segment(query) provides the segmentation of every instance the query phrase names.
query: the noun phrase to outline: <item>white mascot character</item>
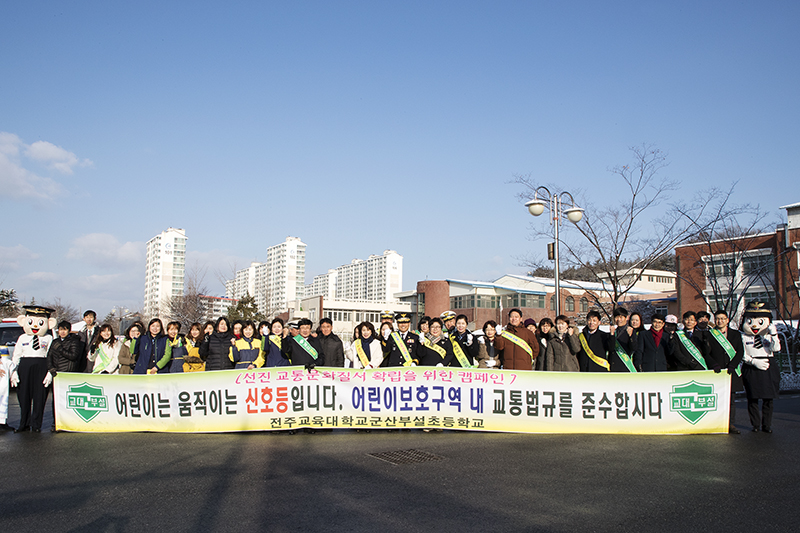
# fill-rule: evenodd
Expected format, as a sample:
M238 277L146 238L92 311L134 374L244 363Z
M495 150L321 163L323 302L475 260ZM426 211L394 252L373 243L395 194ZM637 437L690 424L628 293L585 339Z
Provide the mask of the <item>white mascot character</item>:
M753 432L763 431L767 433L773 432L771 426L773 410L773 400L778 397L780 385L780 368L775 355L782 349L775 325L771 323L772 314L762 303L752 302L746 309L743 316L742 337L745 352L744 356L742 374L748 402L748 410ZM762 409L759 413L759 399L762 400Z
M31 305L23 307L25 314L18 317L17 322L23 327L24 333L19 337L14 350L11 368L11 385L19 387L17 392L21 413L20 425L14 432L30 431L40 432L49 387L52 381L52 377L47 368L47 352L53 337L48 333L56 324L56 319L49 316L55 311L49 308Z

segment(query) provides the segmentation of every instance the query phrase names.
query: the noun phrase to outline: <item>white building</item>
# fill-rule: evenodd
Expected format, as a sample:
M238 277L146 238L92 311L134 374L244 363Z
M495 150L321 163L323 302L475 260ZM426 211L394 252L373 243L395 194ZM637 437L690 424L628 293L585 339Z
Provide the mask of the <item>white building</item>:
M161 309L165 309L166 302L173 296L182 296L184 292L185 262L187 238L184 229L170 228L149 240L146 246L146 270L144 300L144 313L146 317L155 317L159 315Z
M341 301L382 302L390 302L398 300L394 295L402 291L402 273L403 257L394 250L385 250L382 255L371 255L367 260L355 259L349 264L330 270L325 274L315 276L311 284L306 286L305 296L320 296Z
M289 303L303 297L305 273L306 244L296 237L288 237L284 242L267 248L267 262L254 262L248 267L237 271L234 279L226 281L226 297L239 299L249 295L253 297L260 312L270 317L287 310Z
M204 305L206 310L205 320L210 320L214 321L221 316L227 316L229 308L234 306L238 303L238 299L219 297L204 295L200 295L200 298Z
M397 301L389 302L359 301L330 299L322 296L303 297L300 306L307 317L317 326L321 318L330 318L333 323L333 331L345 341L351 340L354 328L363 321L371 322L377 327L380 322L380 314L385 311L400 312L411 312L412 307L410 303Z

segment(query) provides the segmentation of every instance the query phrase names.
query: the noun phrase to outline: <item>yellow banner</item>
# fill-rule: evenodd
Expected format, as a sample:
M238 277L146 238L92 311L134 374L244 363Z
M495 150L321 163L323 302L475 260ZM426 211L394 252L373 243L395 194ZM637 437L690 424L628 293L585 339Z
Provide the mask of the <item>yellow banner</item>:
M594 433L663 434L727 433L730 396L730 375L708 371L644 373L570 373L422 367L367 370L319 367L309 371L300 366L261 369L148 375L98 375L59 373L53 382L57 430L87 432L217 432L283 430L302 428L425 428L534 433Z

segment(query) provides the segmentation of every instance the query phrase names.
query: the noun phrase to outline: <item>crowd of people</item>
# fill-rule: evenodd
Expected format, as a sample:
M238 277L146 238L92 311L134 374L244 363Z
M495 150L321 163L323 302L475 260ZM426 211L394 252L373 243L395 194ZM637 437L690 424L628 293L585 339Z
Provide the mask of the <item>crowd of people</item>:
M740 368L743 357L741 332L728 327L728 314L719 310L713 317L707 312L684 312L681 325L674 315L653 314L649 330L644 327L642 315L617 306L608 332L600 328L602 317L598 311L590 311L581 332L566 316L524 320L521 309L510 309L506 326L502 327L490 319L478 332L468 330L468 316L448 311L437 317L423 317L412 332L410 313L382 313L378 327L366 321L357 325L351 338L343 342L334 332L331 318L321 318L316 331L308 318L285 322L279 318L257 324L249 320L230 321L225 317L209 322L189 324L187 333L182 333L183 325L173 321L164 326L160 318L131 324L119 339L110 324L97 325L94 311L84 313L84 327L76 333L68 321L57 323L57 334L46 351L47 371L43 384L46 389L57 372L85 372L97 374L152 374L286 366L290 365L365 368L424 366L572 372L645 372L701 370L727 371L732 377L732 394L742 389ZM25 398L22 423L16 431L41 428L42 401L34 401L34 414L30 416L30 398L42 398L26 390L19 396ZM771 400L768 414L765 405L763 431L771 431ZM731 400L730 433L740 433L734 426L735 409Z

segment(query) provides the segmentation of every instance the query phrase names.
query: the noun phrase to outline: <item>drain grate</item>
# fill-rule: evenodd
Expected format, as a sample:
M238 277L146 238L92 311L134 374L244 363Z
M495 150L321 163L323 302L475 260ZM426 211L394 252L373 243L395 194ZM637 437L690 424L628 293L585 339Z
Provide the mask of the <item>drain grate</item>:
M395 465L419 463L443 460L444 458L428 452L414 449L402 450L385 452L368 454L368 455Z

